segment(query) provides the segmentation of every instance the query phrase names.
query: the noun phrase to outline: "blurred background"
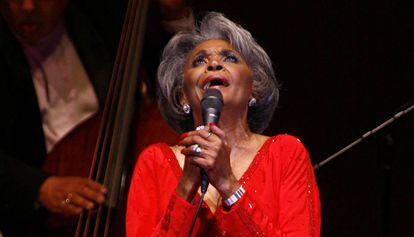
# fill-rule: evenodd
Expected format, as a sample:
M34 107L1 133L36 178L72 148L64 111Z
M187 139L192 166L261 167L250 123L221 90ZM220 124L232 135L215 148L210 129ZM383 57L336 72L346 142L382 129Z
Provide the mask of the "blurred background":
M401 3L382 1L372 3L365 1L256 1L218 0L198 1L187 1L193 7L196 18L206 11L220 11L249 30L272 58L278 79L283 85L278 109L266 134L288 133L299 137L309 150L313 164L318 163L413 103L414 97L414 59L413 32L414 28L413 9ZM394 123L316 171L316 176L320 191L322 206L322 236L414 236L414 110ZM125 5L124 1L89 1L78 2L99 23L112 14L115 20L101 27L108 38L117 39ZM148 61L149 67L156 68L160 53L148 47L145 52L153 57ZM100 5L114 5L106 10L97 10L96 2ZM156 29L152 24L148 31ZM156 13L150 11L149 17Z

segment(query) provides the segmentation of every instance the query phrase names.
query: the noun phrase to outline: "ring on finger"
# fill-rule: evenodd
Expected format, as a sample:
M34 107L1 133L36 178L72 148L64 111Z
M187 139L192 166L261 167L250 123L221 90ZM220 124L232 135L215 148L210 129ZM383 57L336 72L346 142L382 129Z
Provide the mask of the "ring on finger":
M64 199L65 204L70 204L71 202L71 198L73 197L72 192L71 194L70 192L66 194L66 196L65 201Z
M197 131L202 130L206 127L203 125L201 125L197 127L196 128L195 130Z
M200 154L202 151L201 147L197 144L196 143L193 147L193 151L197 153L198 154Z
M211 136L212 134L210 131L206 137L207 138Z

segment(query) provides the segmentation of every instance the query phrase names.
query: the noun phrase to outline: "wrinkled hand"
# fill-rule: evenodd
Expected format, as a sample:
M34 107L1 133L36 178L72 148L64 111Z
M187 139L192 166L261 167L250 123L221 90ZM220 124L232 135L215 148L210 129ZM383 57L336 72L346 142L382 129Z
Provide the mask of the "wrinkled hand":
M198 188L200 186L201 180L201 168L195 165L188 162L187 160L192 158L188 157L185 157L185 161L182 174L179 181L176 191L178 195L189 202L191 202L194 198Z
M182 144L187 147L182 150L182 152L186 157L186 162L197 166L203 169L209 178L210 183L215 187L222 197L226 198L232 195L240 185L234 175L230 163L230 155L231 149L226 140L224 131L214 125L210 127L206 127L202 130L189 132L186 138L183 139ZM201 148L200 152L195 151L194 147L197 143Z
M97 204L102 204L105 200L106 187L96 182L86 178L74 177L61 177L53 176L46 179L40 188L38 200L43 205L51 212L62 214L67 216L80 214L84 209L91 210Z
M189 157L185 157L182 175L180 177L176 191L178 195L179 196L191 203L194 198L201 181L201 168L195 165L188 162L187 163L187 159L189 159ZM189 134L187 133L180 135L183 137L179 139L181 139L185 138ZM180 140L179 145L183 145L181 143L182 141Z

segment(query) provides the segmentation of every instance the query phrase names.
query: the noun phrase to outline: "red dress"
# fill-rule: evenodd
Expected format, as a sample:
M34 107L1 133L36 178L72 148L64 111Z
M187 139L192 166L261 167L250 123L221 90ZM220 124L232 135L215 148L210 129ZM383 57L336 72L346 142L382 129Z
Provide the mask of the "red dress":
M287 135L279 135L268 139L259 150L254 159L239 181L247 191L238 202L228 211L219 206L214 214L210 210L207 205L203 204L192 236L293 236L297 237L312 236L320 236L320 205L318 191L308 153L302 144L297 138ZM134 171L128 199L126 227L127 236L186 236L200 196L196 196L194 204L190 204L178 196L175 191L182 170L178 163L172 150L165 144L159 143L148 147L141 153Z

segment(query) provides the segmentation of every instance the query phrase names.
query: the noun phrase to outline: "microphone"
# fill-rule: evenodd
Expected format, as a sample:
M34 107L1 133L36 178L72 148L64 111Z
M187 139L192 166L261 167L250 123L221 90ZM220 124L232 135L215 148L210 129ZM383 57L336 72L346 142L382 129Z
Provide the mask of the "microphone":
M222 94L219 90L215 89L207 89L205 92L201 101L202 114L203 118L203 123L206 125L213 123L217 124L220 116L223 105L223 98ZM201 192L204 193L206 192L209 184L208 176L206 174L204 170L202 170L201 173Z

